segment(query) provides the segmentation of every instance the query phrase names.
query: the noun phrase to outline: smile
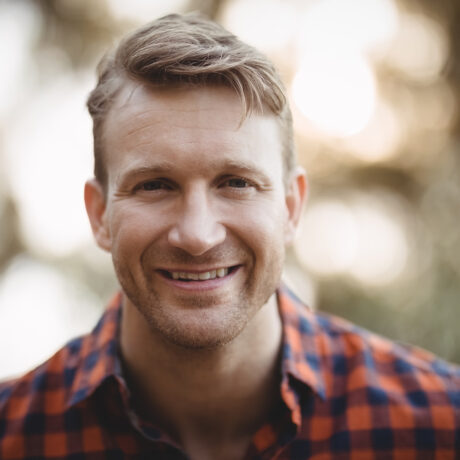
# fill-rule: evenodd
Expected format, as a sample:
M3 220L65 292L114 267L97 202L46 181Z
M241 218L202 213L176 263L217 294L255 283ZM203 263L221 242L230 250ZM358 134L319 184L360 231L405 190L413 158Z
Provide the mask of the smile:
M169 279L187 281L201 281L212 280L218 278L222 278L233 272L239 266L233 266L231 267L226 267L215 269L208 271L197 272L197 271L192 272L182 271L174 271L160 270L161 273Z

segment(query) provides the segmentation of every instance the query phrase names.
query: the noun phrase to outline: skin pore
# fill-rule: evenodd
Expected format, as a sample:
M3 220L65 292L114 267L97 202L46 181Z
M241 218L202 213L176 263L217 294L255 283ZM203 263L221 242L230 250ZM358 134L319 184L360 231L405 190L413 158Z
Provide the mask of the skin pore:
M303 171L293 171L288 187L284 186L279 129L272 114L252 114L241 124L241 103L233 91L224 87L153 89L141 84L129 83L120 95L105 124L105 160L108 174L107 193L94 179L85 185L85 200L93 232L99 245L111 253L124 296L121 331L121 351L126 374L137 408L144 416L160 426L194 459L242 459L253 435L279 403L279 357L282 333L275 292L280 280L286 245L292 241L307 187Z

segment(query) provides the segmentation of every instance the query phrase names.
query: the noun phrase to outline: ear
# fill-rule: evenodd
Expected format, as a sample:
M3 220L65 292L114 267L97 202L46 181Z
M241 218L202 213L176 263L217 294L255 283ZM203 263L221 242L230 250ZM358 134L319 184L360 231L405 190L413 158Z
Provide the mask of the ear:
M98 245L102 249L110 252L111 248L111 240L106 218L106 201L104 192L102 186L96 179L86 181L84 191L84 197L87 214L89 219L93 234Z
M286 192L285 200L288 213L288 217L285 230L285 244L288 245L293 242L298 225L306 199L308 186L305 171L302 167L296 167L296 169L291 173Z

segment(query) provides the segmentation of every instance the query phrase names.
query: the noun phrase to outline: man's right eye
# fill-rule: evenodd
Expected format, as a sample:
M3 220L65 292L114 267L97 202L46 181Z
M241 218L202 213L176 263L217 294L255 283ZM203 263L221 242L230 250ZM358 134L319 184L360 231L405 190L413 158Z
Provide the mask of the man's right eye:
M160 180L151 180L153 181L148 181L141 184L137 187L138 190L147 191L152 191L166 189L164 190L169 190L172 188L169 184L164 181Z

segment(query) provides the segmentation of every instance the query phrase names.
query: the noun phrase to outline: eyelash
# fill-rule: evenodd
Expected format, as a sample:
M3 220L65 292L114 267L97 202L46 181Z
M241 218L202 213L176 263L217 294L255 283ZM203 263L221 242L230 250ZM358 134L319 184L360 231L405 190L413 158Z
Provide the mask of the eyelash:
M228 185L232 188L241 189L245 189L248 188L253 187L256 185L254 183L247 179L243 177L228 177L222 182L222 186ZM236 181L243 182L246 184L245 185L241 187L239 186L235 186L231 187L229 184L230 181Z
M149 180L142 183L137 186L136 187L136 191L140 190L143 191L151 191L162 190L167 189L168 190L172 189L172 186L166 180L162 179L157 179L153 180ZM151 189L145 188L145 187L150 184L156 184L160 187L153 188Z

